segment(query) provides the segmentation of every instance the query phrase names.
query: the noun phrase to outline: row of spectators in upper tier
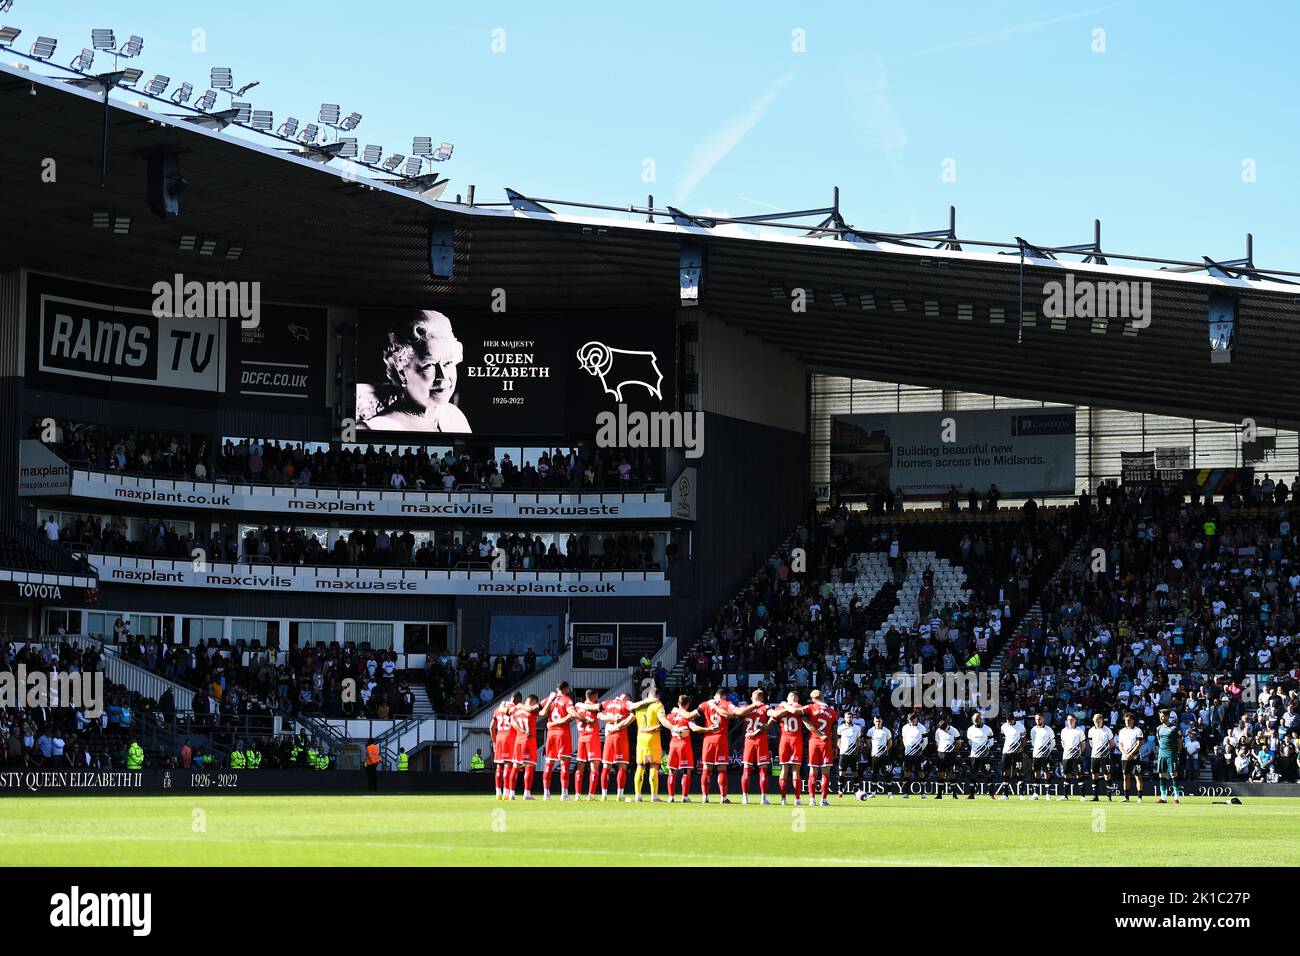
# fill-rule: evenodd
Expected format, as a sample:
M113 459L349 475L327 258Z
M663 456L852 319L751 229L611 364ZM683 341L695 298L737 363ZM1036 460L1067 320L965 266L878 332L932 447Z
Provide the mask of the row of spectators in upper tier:
M467 488L494 490L603 491L631 490L663 483L661 458L649 451L591 448L548 449L522 464L506 451L480 447L457 450L403 445L401 451L369 445L323 447L318 444L257 439L216 441L209 437L113 428L108 426L65 422L58 426L54 450L70 463L95 470L205 481L220 480L290 486L445 491ZM42 437L40 423L32 423L31 435Z
M633 532L599 535L571 533L561 541L545 542L540 534L504 533L494 538L464 533L458 542L454 533L366 528L337 534L332 545L322 533L288 527L246 529L241 541L234 529L224 525L206 540L163 520L146 519L133 539L124 520L80 516L62 526L49 514L40 518L43 531L50 539L87 552L190 561L195 548L203 548L208 561L316 566L390 567L419 569L490 568L498 555L505 561L505 570L591 571L610 570L657 570L674 556L676 549L671 543L659 550L654 534Z

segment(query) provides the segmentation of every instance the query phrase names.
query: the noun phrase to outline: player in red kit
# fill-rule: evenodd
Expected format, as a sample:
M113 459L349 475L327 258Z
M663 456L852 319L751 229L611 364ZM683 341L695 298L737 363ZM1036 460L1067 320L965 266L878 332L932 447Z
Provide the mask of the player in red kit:
M804 708L803 723L809 732L808 755L810 803L817 804L816 795L820 781L820 806L829 806L828 795L830 771L834 763L835 751L833 734L838 715L830 705L823 701L820 690L813 690L810 694L810 704Z
M493 720L493 748L494 780L497 799L504 799L507 794L507 781L510 776L509 770L514 759L515 745L515 734L511 716L514 707L522 702L522 694L516 691L509 701L502 701L494 711Z
M573 750L572 725L576 712L570 693L570 685L563 680L542 704L540 714L546 721L545 761L542 780L543 788L543 800L549 800L551 773L554 766L559 763L560 773L561 802L567 799L569 787L569 769Z
M605 724L606 734L602 760L602 801L607 799L611 766L617 768L617 798L621 799L625 790L630 749L627 729L636 718L629 696L625 693L603 703L599 719Z
M509 798L514 798L518 773L522 770L524 779L524 800L533 800L531 789L538 755L536 738L537 726L537 717L540 707L536 694L530 694L526 702L514 707L511 718L515 731L515 755L512 778L508 786Z
M575 798L581 796L582 788L581 781L583 765L587 768L588 778L588 800L593 800L600 774L602 753L599 715L600 711L599 692L593 688L586 692L586 700L575 705L575 720L579 728L574 774L574 790Z
M717 781L722 803L729 803L727 792L727 776L729 760L728 745L729 718L734 708L724 697L723 690L719 687L711 698L699 706L699 713L706 729L703 737L701 786L703 803L708 803L710 771L716 771Z
M803 737L802 716L804 709L799 702L799 694L795 691L790 691L785 702L768 711L769 717L777 721L780 732L778 747L778 759L780 764L779 781L782 805L785 805L791 777L796 806L800 805L800 770L803 760Z
M770 755L768 736L768 727L772 720L763 690L755 690L751 697L751 703L734 709L731 716L744 719L744 744L741 782L742 804L748 804L748 790L752 769L758 767L759 785L762 804L770 804L767 798Z
M661 718L661 723L670 731L670 742L668 754L668 803L674 802L677 779L681 776L681 794L683 803L689 803L690 779L694 763L691 731L705 733L706 728L692 722L698 710L689 710L690 700L689 695L680 695L677 707Z

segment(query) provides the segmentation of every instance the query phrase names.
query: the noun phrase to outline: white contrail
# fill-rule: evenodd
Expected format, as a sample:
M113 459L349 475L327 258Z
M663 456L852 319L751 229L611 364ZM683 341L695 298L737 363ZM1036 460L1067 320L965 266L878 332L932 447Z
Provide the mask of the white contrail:
M759 97L747 112L728 121L709 138L695 147L687 160L685 172L677 189L675 204L682 205L700 182L739 144L746 134L759 123L783 87L796 75L793 69L779 79Z
M1061 23L1094 15L1126 5L1128 0L1121 2L1060 15L1055 17L1014 25L986 34L960 39L909 54L905 58L928 55L986 45L1010 39L1015 36L1031 32Z

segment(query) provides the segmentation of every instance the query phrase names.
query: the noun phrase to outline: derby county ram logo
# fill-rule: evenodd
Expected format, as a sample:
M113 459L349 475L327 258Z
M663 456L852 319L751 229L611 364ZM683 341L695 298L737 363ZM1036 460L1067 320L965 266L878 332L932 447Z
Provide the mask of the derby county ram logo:
M628 385L641 385L662 402L661 384L663 377L657 365L657 358L654 352L614 349L600 342L592 341L581 347L576 354L581 368L600 380L605 393L613 395L618 402L624 402L622 391Z

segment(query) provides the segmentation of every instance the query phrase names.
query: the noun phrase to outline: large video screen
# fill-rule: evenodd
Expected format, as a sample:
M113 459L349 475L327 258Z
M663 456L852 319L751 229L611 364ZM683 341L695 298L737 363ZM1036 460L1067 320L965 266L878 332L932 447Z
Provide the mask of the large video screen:
M629 411L668 411L674 408L674 319L669 313L629 312L607 315L462 313L414 310L363 310L357 323L355 413L359 432L521 435L574 435L595 432L597 414L626 405Z
M30 274L26 283L27 338L25 380L31 386L130 401L157 402L194 407L225 407L317 410L325 405L326 315L325 309L264 303L238 284L221 285L221 298L176 283L176 276L165 278L155 290L137 290ZM223 306L243 295L242 304L255 306L248 321ZM209 308L219 300L223 309Z
M913 412L833 416L830 446L831 491L842 499L861 498L891 490L909 497L940 497L954 487L963 493L973 488L982 493L995 483L1003 494L1072 494L1075 476L1075 411L1073 407Z

